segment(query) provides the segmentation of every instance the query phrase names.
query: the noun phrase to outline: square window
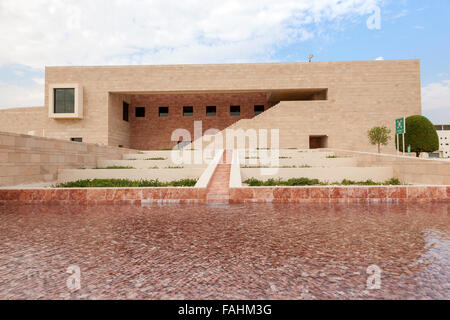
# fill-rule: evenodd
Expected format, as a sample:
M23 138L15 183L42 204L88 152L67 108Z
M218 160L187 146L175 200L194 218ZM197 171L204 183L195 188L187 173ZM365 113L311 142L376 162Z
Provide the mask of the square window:
M135 114L136 118L144 118L145 116L145 107L136 107L135 110Z
M206 109L206 116L216 116L216 106L207 106Z
M71 141L76 142L82 142L82 138L81 137L77 137L75 138L71 138Z
M129 119L129 104L125 102L123 102L123 121L127 121L128 123Z
M169 113L169 107L159 107L159 117L168 117Z
M191 106L184 106L183 109L183 116L186 117L192 117L193 115L193 107Z
M256 116L264 112L264 105L255 105L254 108L254 115Z
M240 116L240 106L230 106L230 116Z
M54 113L64 114L65 113L73 113L75 112L74 108L75 104L75 89L73 88L55 88L54 91Z

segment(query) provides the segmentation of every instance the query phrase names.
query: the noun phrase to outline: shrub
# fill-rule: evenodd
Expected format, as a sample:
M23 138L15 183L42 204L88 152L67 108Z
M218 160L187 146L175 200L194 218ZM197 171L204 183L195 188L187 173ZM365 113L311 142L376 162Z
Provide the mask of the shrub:
M425 117L420 115L414 115L416 116L411 116L406 119L405 149L410 145L411 147L411 151L416 153L416 156L419 157L422 152L433 152L439 149L439 139L437 134L436 129L432 123ZM403 151L402 137L400 135L399 140L399 150ZM397 147L397 140L396 145Z
M160 160L166 160L166 158L160 157L157 157L153 158L146 158L145 160L155 161Z
M88 179L84 180L80 180L66 183L59 184L54 187L59 188L104 188L129 187L194 187L198 180L192 179L183 179L175 181L167 182L162 182L158 180L139 180L137 181L125 179Z
M134 167L128 166L107 166L109 167L101 168L96 168L99 169L135 169Z
M311 179L303 177L301 178L293 178L286 180L279 179L275 179L271 178L266 181L262 181L254 178L247 179L247 180L243 182L252 187L265 186L308 186L325 185L329 184L321 182L317 179ZM401 183L396 177L381 183L377 183L370 179L365 181L354 181L345 179L340 183L338 182L332 184L334 185L341 185L345 186L358 185L364 186L387 185L401 185Z

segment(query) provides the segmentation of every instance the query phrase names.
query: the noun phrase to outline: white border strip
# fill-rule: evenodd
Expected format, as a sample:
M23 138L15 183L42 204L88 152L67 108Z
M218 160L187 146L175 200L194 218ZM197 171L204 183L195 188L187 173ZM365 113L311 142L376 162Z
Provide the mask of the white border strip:
M240 165L239 158L239 154L238 150L234 149L232 153L232 159L230 175L229 187L232 188L241 188L242 186L241 170Z
M224 150L222 149L217 149L214 158L208 166L200 177L195 186L195 188L207 188L207 187L214 172L216 168L220 161L221 161Z

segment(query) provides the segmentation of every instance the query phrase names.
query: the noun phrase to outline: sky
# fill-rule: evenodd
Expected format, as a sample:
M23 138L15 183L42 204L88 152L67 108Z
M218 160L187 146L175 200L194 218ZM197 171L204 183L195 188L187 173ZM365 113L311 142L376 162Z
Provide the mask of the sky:
M314 61L335 61L409 59L421 59L423 114L435 123L450 123L450 16L450 0L421 1L417 0L219 0L197 1L145 0L0 0L0 108L38 106L44 105L44 66L167 64L196 63L287 62L306 61L311 53Z

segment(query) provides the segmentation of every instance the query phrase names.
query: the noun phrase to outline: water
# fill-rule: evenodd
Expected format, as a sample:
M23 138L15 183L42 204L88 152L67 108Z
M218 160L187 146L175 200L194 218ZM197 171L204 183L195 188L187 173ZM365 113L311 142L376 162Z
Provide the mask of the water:
M127 206L20 206L0 207L0 299L450 299L450 204L438 204L368 205L310 204L271 204L208 206L204 205L190 206L183 205L139 207ZM72 292L67 285L69 265L80 268L80 289ZM379 279L370 277L369 285L379 284L379 289L370 289L367 283L369 266L381 271Z

